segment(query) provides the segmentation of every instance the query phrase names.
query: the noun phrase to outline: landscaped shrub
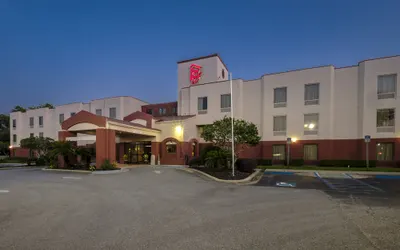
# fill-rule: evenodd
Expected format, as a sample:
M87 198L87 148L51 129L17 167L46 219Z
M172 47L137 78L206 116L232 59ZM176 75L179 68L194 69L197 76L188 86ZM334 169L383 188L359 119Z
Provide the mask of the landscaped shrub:
M218 168L227 167L228 163L229 153L224 150L219 148L216 150L212 150L207 152L205 159L205 166L207 167L211 167Z
M221 150L221 148L217 146L209 145L211 146L208 146L201 150L200 154L200 158L204 164L206 157L206 156L209 151L220 150Z
M7 158L6 161L8 163L27 163L28 159L28 157L9 157L11 158Z
M36 166L44 166L48 164L48 161L44 158L46 157L38 157L40 158L36 159Z
M255 159L244 159L240 158L236 160L235 165L237 170L241 172L251 173L254 172L254 171L257 166L257 160Z
M290 159L289 165L292 166L303 166L304 164L304 160L302 159ZM285 161L285 165L287 165L287 161Z
M103 170L114 170L116 169L116 165L112 163L107 159L102 163L101 168Z
M203 163L200 157L195 157L191 159L190 159L188 163L188 164L190 167L194 167L198 166L203 165Z
M272 159L257 159L257 165L260 166L271 166L272 164Z
M347 166L354 167L366 167L366 161L364 160L321 160L319 164L319 166L326 166L345 167L349 167ZM369 167L376 167L376 160L369 160Z

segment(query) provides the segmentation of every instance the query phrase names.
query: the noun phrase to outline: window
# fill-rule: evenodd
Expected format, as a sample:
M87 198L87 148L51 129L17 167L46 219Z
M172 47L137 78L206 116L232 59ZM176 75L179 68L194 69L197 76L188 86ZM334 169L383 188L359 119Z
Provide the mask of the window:
M44 133L43 132L39 132L39 137L42 138L44 137Z
M221 73L222 79L225 79L225 70L223 68Z
M63 123L64 119L64 114L59 114L59 122L60 124Z
M43 127L43 116L39 116L39 127Z
M32 129L34 126L34 119L35 118L31 117L29 119L29 125Z
M176 107L172 107L172 114L177 114L177 108Z
M198 100L198 114L206 114L207 112L207 97L199 97Z
M386 99L395 98L396 94L397 76L396 74L392 74L390 75L382 75L378 76L378 82L377 91L378 99Z
M101 116L102 116L102 109L96 109L95 112L96 115Z
M166 149L167 153L176 153L177 151L177 146L176 142L172 141L168 141L166 144Z
M231 110L231 94L225 94L221 95L221 112L230 112Z
M274 108L285 107L286 107L287 99L287 87L283 87L279 88L275 88L274 91Z
M377 160L384 161L392 161L393 159L394 146L393 143L377 143L376 146L377 156Z
M273 157L272 155L273 160L285 160L285 145L273 145L272 147Z
M286 116L274 116L273 119L273 135L276 136L282 136L286 135Z
M319 83L314 83L312 84L306 84L305 87L305 105L315 105L319 104Z
M198 125L197 128L197 137L199 138L203 137L201 136L204 130L204 125Z
M148 109L147 108L146 113L152 115L153 112L152 111L154 110L150 109Z
M304 160L317 160L318 158L318 145L314 145L316 144L312 145L304 145L303 152L304 150Z
M15 134L13 134L13 142L16 143L17 141L17 135Z
M165 115L166 113L166 108L159 108L159 114L161 115Z
M30 133L30 137L34 137L34 133Z
M378 109L377 112L377 132L396 132L394 131L395 127L395 109Z
M70 115L71 117L75 115L77 113L75 112L71 112Z
M12 121L12 125L13 129L16 129L16 119L13 119Z
M313 113L315 114L305 114L304 117L304 135L314 135L318 134L318 128L319 114L317 113Z
M109 108L109 117L112 118L116 119L117 115L116 109L114 106L113 108Z

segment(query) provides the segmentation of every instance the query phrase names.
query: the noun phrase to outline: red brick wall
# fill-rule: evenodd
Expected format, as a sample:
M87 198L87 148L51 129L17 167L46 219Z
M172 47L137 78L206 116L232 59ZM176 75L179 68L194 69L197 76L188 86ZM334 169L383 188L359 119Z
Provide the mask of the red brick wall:
M162 142L161 143L160 152L161 164L164 165L183 165L184 163L183 151L184 143L182 143L178 141L174 138L167 138ZM168 153L166 149L166 143L169 141L173 141L177 143L177 146L176 153Z
M96 129L96 168L100 168L103 162L107 159L112 163L116 160L116 150L115 135L115 131L110 129L106 129L98 128L100 129Z
M152 114L154 117L161 116L173 116L177 115L177 102L171 102L167 103L161 103L157 104L143 105L142 108L142 112L147 113L147 112L150 108L152 110ZM159 114L159 109L162 108L166 108L166 114ZM173 112L173 108L175 108L175 112Z
M12 148L10 153L11 157L29 157L29 149L27 149L19 147L16 147Z

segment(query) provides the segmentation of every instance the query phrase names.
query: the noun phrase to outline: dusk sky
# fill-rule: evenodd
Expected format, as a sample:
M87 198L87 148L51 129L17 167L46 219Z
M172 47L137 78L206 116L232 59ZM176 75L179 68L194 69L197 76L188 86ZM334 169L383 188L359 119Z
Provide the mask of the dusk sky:
M399 0L309 1L305 0L255 1L149 1L114 1L8 0L0 0L0 113L8 113L14 105L30 106L48 102L57 105L75 102L85 102L99 98L126 95L133 96L151 103L176 101L177 91L177 61L218 52L235 78L254 79L268 73L329 64L340 66L353 65L364 59L400 54Z

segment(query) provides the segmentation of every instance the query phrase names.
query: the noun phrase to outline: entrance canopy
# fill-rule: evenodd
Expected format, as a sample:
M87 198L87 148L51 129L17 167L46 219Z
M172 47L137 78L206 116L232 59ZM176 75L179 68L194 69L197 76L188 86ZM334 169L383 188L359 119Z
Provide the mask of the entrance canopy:
M135 123L136 120L130 121L124 121L116 119L96 115L86 111L80 111L75 115L64 121L61 126L63 130L73 133L85 134L87 135L79 137L83 140L91 140L95 139L96 131L98 129L105 129L114 130L117 136L123 138L140 139L141 137L146 138L153 137L157 137L161 131L157 129L151 128L151 124L143 124ZM77 138L70 139L76 141L81 140Z

